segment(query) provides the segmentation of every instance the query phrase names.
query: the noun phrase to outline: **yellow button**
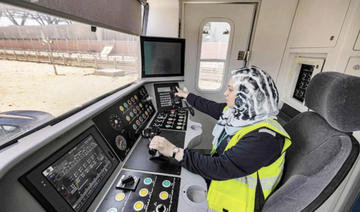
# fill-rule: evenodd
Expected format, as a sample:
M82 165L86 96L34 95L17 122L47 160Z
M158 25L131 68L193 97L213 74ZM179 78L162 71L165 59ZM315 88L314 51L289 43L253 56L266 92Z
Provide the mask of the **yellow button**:
M129 121L130 121L130 117L128 116L126 116L126 120Z
M144 205L145 204L141 201L137 201L136 203L135 201L134 207L133 205L134 210L139 211L143 209Z
M148 189L144 188L139 191L139 195L142 197L145 197L148 193Z
M175 127L178 129L179 129L183 128L180 126Z
M159 195L160 199L162 200L166 200L168 197L168 193L166 191L162 191Z
M121 106L118 108L122 111L124 111L124 107L122 106Z
M116 202L117 201L121 201L125 198L125 194L121 192L122 193L118 193L115 197Z

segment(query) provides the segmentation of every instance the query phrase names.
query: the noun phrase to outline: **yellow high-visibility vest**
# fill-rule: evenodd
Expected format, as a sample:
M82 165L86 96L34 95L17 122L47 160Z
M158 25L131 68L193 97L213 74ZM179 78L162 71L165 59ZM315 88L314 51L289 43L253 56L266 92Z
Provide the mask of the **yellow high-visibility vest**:
M248 133L261 128L267 128L280 134L285 137L283 148L281 152L281 156L274 162L268 166L264 167L253 173L247 176L235 179L220 181L212 180L208 192L207 197L209 208L222 212L224 209L230 212L249 212L254 211L255 204L256 188L259 175L259 180L265 200L276 187L280 180L282 175L285 159L285 150L292 144L289 136L279 123L273 119L268 119L263 121L241 129L231 138L226 147L225 151L236 145L239 140Z

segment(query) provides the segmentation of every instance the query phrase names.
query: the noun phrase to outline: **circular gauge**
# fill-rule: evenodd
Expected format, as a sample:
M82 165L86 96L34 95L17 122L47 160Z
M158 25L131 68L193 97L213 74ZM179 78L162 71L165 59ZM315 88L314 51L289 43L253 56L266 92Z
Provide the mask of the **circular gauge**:
M113 129L118 130L122 129L121 128L121 120L120 116L116 114L112 114L109 119L110 125L111 125Z
M118 149L122 151L126 150L127 146L127 144L126 140L123 136L119 135L117 137L116 135L115 142L115 143Z

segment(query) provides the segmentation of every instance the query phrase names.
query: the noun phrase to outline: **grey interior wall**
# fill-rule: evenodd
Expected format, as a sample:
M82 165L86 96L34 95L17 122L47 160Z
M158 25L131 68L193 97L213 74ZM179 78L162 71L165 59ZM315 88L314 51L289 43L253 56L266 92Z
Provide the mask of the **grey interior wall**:
M141 4L136 0L104 0L98 1L76 0L77 1L69 0L0 0L2 2L35 10L66 18L69 18L76 21L84 22L89 24L103 27L127 33L139 35L141 32Z

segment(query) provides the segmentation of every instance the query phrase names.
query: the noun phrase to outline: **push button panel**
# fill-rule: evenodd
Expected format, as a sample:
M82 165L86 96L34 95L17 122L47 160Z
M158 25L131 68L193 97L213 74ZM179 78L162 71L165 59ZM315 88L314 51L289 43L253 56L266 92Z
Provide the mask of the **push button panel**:
M179 190L180 186L180 178L174 177L150 174L126 170L122 170L119 175L119 179L115 180L115 182L119 181L122 176L133 176L136 180L138 177L139 181L135 190L121 189L117 189L115 184L111 188L101 204L97 211L101 212L106 211L112 212L123 211L177 211Z
M156 112L152 102L147 99L148 95L146 89L142 86L129 94L121 98L115 103L93 119L97 127L105 137L108 143L112 146L114 150L121 160L124 160L133 145L137 139L140 135L142 131L151 119ZM127 145L125 149L118 147L116 137L120 134L126 141Z
M181 109L177 110L175 109L171 109L173 110L159 112L156 116L151 125L153 127L157 127L161 129L167 129L184 131L186 130L187 122L187 111Z

